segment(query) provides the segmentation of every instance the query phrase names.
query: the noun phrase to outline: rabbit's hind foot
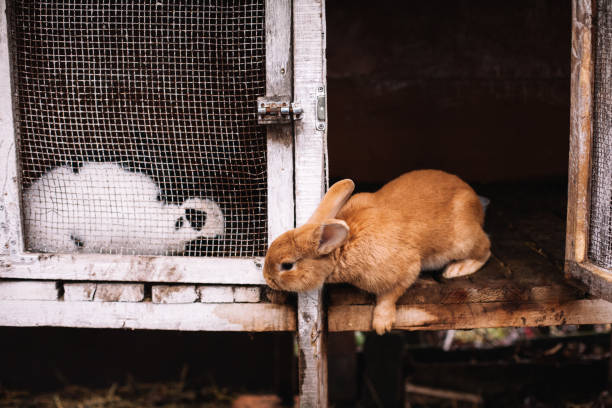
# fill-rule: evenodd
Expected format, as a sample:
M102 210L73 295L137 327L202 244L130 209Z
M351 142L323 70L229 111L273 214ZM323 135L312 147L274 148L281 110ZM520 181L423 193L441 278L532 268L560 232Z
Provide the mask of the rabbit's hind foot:
M488 252L486 256L479 260L477 259L467 259L453 262L447 265L443 273L443 277L448 279L460 277L472 274L479 270L487 261L490 256L490 252Z

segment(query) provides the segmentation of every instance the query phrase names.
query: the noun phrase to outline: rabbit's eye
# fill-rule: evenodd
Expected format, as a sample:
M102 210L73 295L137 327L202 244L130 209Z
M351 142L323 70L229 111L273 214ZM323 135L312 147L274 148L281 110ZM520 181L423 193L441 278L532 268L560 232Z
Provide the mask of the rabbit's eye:
M285 263L281 263L281 270L291 270L293 268L294 264L295 263L283 262Z
M178 230L183 227L184 221L183 222L183 217L179 217L175 223L175 230Z

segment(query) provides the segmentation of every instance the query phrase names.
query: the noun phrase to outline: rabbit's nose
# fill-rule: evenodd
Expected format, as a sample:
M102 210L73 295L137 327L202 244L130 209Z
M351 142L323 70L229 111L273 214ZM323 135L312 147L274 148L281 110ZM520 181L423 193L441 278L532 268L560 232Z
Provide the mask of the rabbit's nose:
M272 276L267 276L266 279L267 282L269 287L276 290L281 290L280 285L279 287L278 283L275 278L271 277Z

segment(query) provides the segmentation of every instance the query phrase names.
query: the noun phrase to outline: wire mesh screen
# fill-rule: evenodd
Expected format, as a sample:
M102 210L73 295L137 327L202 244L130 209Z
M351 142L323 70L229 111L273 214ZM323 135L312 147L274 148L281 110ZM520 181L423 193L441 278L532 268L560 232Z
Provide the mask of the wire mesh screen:
M594 263L605 268L612 268L612 2L599 0L597 6L598 13L597 23L595 62L593 140L592 166L591 211L589 257Z
M263 0L233 0L213 2L51 1L16 0L9 3L9 25L22 182L26 244L29 250L48 252L100 252L104 253L212 256L262 256L266 250L267 228L266 131L257 124L255 102L265 91L265 9Z

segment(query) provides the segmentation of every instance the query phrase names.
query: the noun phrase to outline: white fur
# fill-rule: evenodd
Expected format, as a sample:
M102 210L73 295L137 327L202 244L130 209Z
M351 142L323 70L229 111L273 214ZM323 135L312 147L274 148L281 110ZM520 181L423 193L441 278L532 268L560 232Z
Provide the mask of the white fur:
M83 165L78 173L65 166L55 168L45 174L25 190L23 197L25 213L25 231L28 249L38 252L91 252L124 254L165 255L184 251L186 243L199 237L214 237L224 234L224 216L219 206L209 199L189 198L181 205L166 204L158 200L159 188L147 174L128 171L116 163L98 163L88 162ZM193 228L185 217L187 208L206 212L206 221L200 232ZM182 216L182 225L177 230L176 223Z

